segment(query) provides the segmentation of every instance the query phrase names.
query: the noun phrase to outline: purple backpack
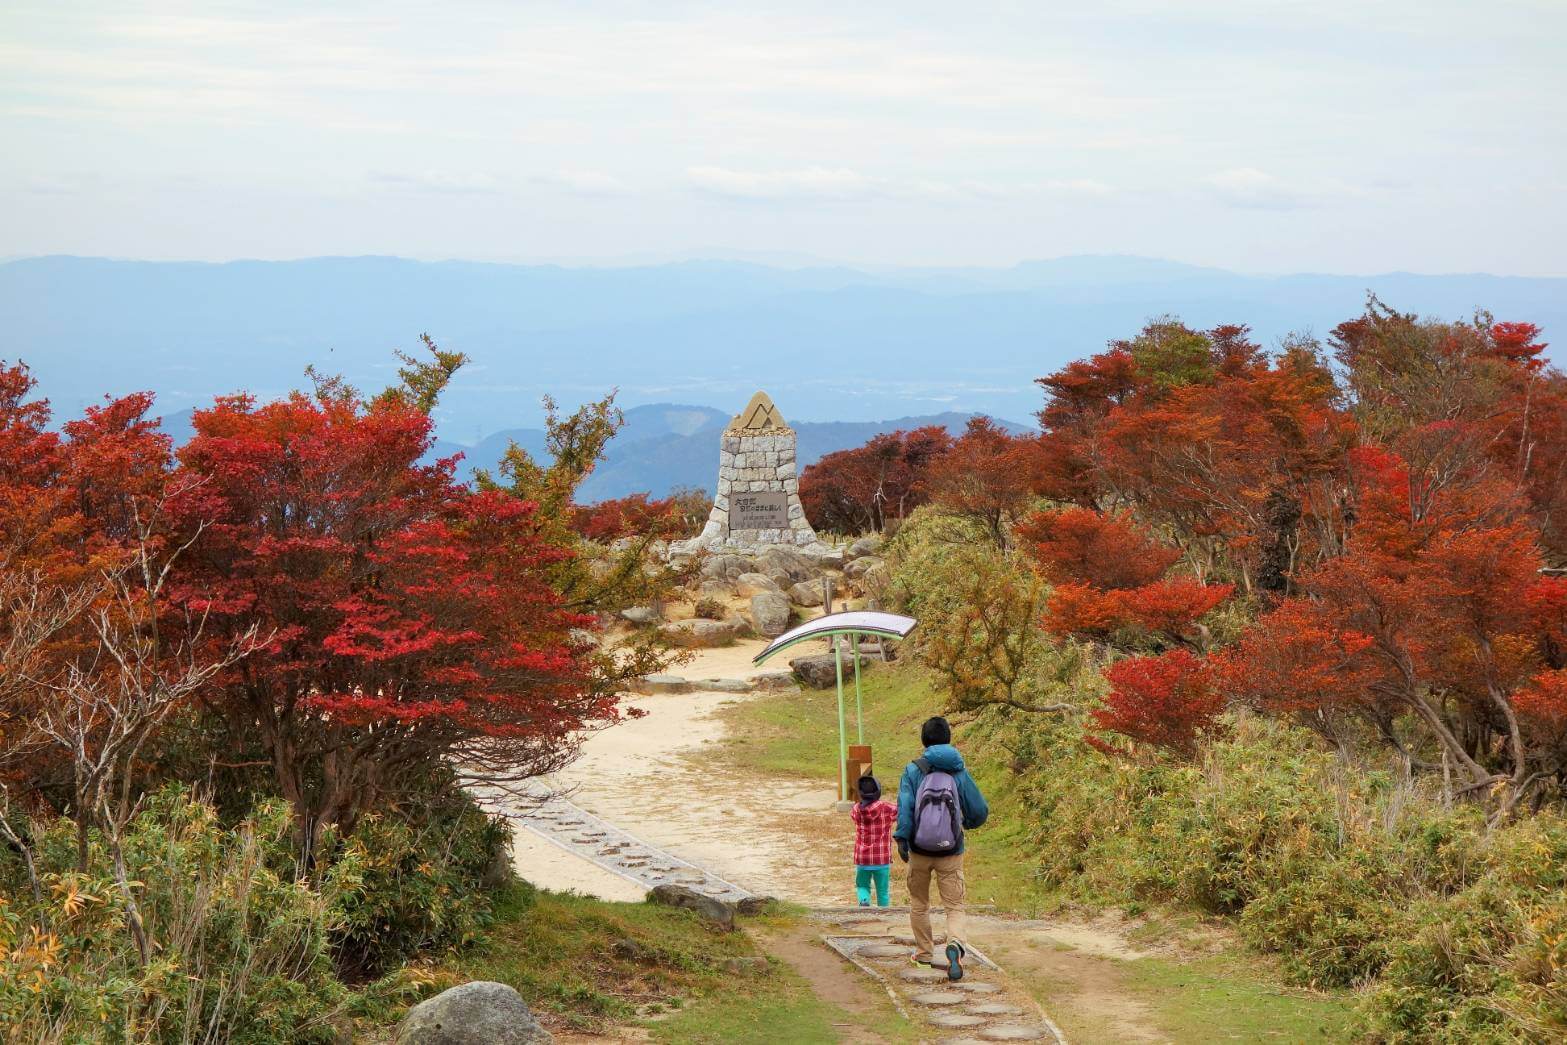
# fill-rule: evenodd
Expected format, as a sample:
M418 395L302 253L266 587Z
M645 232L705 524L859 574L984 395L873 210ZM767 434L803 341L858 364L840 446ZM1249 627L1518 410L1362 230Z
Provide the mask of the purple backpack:
M914 763L924 774L916 793L914 803L912 848L924 855L940 857L953 854L961 848L963 841L962 814L957 782L953 776L945 771L933 769L923 756Z

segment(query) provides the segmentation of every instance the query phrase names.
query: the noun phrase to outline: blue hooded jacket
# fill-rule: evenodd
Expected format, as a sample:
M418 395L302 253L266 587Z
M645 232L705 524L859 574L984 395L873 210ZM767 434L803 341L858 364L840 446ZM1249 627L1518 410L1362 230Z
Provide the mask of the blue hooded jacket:
M964 831L981 827L988 818L989 811L987 802L965 767L961 754L950 744L928 746L924 751L924 757L933 769L946 772L953 776L958 788ZM906 766L900 779L897 824L892 837L899 840L909 840L913 833L913 815L916 795L925 774L914 761ZM965 849L961 844L953 855L960 855Z

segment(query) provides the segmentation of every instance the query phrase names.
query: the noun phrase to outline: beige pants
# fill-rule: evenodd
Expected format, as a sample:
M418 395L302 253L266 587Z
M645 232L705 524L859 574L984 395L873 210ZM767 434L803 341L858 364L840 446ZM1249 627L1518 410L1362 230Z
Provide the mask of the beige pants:
M919 956L934 956L934 947L930 917L930 889L932 874L936 878L939 895L946 912L946 940L961 942L965 936L964 904L966 895L966 885L963 872L963 856L931 857L912 852L909 857L907 880L911 901L910 922Z

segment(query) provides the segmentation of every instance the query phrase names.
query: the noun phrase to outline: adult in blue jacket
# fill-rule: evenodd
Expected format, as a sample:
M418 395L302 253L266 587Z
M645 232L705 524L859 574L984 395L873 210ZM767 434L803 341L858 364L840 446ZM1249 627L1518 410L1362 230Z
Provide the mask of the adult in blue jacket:
M956 783L962 822L965 831L981 827L989 816L988 804L964 764L961 754L951 744L951 727L943 717L932 717L921 726L922 759L908 764L900 778L897 823L893 836L901 859L908 864L907 882L911 900L910 923L916 943L914 963L945 967L951 980L961 979L965 926L964 909L966 885L963 873L964 846L961 839L955 851L942 854L923 853L913 844L916 795L926 775L920 760L933 771L950 773ZM929 912L930 883L934 874L946 915L946 962L936 962Z

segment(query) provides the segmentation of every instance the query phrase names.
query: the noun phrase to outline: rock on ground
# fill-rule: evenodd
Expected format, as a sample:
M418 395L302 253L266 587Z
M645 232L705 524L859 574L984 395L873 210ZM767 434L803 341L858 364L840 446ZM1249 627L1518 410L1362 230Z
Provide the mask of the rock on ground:
M789 662L791 670L804 686L815 689L835 687L837 675L834 655L829 653L797 658ZM855 657L846 650L843 659L843 675L845 682L853 681L855 673ZM869 662L862 656L860 660L860 671L869 670Z
M738 592L741 596L747 597L762 593L776 593L781 591L780 585L773 577L760 573L746 573L740 575L735 581Z
M824 597L820 581L802 581L789 587L788 592L789 597L794 604L806 607L818 607L824 605Z
M515 989L507 985L488 981L473 981L449 989L419 1004L410 1010L399 1025L395 1039L398 1045L534 1045L553 1041L553 1037L537 1023L525 1002Z
M882 537L872 534L858 539L849 546L845 554L845 560L853 560L877 553L882 545Z
M729 931L734 929L735 910L729 904L684 886L665 884L656 886L649 892L649 898L652 902L693 911L700 917Z
M710 577L701 579L698 589L699 595L708 597L725 598L735 594L735 585L726 578Z
M734 679L717 678L711 679L695 680L689 684L694 691L707 692L723 692L738 693L749 692L755 688L754 683L748 679Z
M625 609L621 611L622 618L634 624L643 625L655 623L661 620L661 615L655 607L639 606Z
M803 581L819 575L821 569L812 558L792 548L781 546L767 548L758 557L758 562L765 572L782 572L795 582Z
M793 690L798 689L797 681L792 671L766 671L756 674L751 680L756 690L767 692Z
M752 620L758 635L768 638L776 637L787 630L791 611L789 599L781 593L774 591L760 593L753 596L750 604Z
M879 557L867 555L847 563L844 568L844 575L852 579L861 577L870 570L882 565L884 560Z
M652 674L633 679L627 686L632 692L645 695L660 694L682 694L692 692L694 687L685 677L669 674Z
M703 560L699 570L701 576L709 578L721 578L733 580L744 573L758 572L758 563L749 557L730 554L711 555Z
M686 648L713 648L726 646L740 633L732 621L688 620L664 625L658 630L671 644Z

